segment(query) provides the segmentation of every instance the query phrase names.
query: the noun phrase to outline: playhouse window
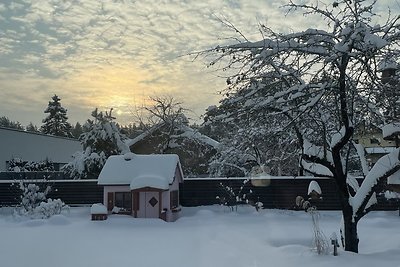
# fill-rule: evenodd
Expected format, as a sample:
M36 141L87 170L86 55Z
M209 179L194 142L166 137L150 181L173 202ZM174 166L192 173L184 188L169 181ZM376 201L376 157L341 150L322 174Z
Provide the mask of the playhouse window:
M122 209L122 211L131 211L131 193L129 192L116 192L115 195L115 206Z
M176 191L171 191L170 194L170 203L171 209L175 208L179 206L179 191L175 190Z

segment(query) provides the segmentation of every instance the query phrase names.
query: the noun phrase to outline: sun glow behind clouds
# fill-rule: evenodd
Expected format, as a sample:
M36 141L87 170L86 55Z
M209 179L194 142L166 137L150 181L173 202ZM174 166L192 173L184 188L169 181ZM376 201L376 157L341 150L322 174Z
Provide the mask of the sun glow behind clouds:
M123 120L123 124L133 120L131 113L139 106L146 105L148 95L156 93L162 93L160 88L154 83L150 85L144 81L151 79L152 75L148 71L128 62L120 62L117 64L97 66L96 68L83 70L64 79L63 87L69 90L69 104L80 103L88 107L97 107L101 110L106 110L112 108L119 117L119 121Z
M0 116L4 115L25 125L31 121L39 126L44 116L43 112L52 95L56 94L60 96L63 104L68 110L68 115L71 122L82 122L90 117L90 112L96 107L104 111L112 107L119 123L127 123L133 120L131 113L138 107L150 104L149 96L162 95L170 95L183 103L185 107L195 111L197 119L209 105L215 105L220 97L216 92L225 88L224 79L216 76L225 74L210 73L200 59L193 62L191 57L180 57L194 51L199 51L231 41L230 37L237 37L231 29L223 24L219 19L227 20L233 24L251 40L259 40L258 23L263 23L279 32L288 32L301 29L319 27L319 21L309 17L304 17L301 12L284 17L285 10L280 8L287 0L266 1L262 0L238 0L226 1L214 0L194 1L157 0L137 1L100 1L96 0L74 1L55 0L41 1L12 0L14 1L0 1ZM386 7L390 5L394 14L398 14L399 6L392 0L380 0L380 12L386 12Z

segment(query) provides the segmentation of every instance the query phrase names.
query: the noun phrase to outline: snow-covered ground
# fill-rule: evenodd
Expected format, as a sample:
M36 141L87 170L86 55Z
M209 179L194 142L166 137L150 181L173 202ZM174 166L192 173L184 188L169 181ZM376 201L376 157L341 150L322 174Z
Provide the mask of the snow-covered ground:
M183 217L173 223L168 223L155 219L136 219L122 215L113 215L106 221L90 221L90 208L71 208L69 213L55 216L47 220L17 220L3 210L0 216L0 266L9 267L46 267L121 266L157 267L161 266L186 267L240 267L277 266L281 267L292 266L342 266L400 266L400 218L397 212L372 212L359 223L360 254L347 253L340 249L338 258L331 255L318 255L312 249L312 231L310 215L300 211L264 210L258 213L252 209L240 206L238 212L229 212L221 206L183 208ZM334 232L338 232L340 217L339 212L321 212L320 226L328 238Z

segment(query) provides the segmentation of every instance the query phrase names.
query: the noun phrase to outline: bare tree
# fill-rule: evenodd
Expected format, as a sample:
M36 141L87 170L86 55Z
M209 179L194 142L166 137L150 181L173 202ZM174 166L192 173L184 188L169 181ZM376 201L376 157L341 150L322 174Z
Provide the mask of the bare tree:
M287 118L281 114L268 115L268 110L254 112L246 106L244 102L256 99L248 97L243 97L249 90L244 90L238 94L231 94L225 99L211 112L207 112L205 119L204 128L212 133L216 132L219 136L221 144L209 167L211 174L215 176L246 176L251 175L252 169L262 166L267 167L270 175L297 175L299 170L297 162L300 151L293 137L295 133L291 128L281 127L283 121L287 121Z
M149 106L144 108L146 116L139 116L137 117L140 123L147 131L151 131L155 129L160 129L163 137L159 139L163 144L160 144L160 153L163 153L170 148L170 144L173 143L176 132L183 125L188 125L188 120L183 112L188 110L182 107L182 102L177 101L174 97L170 96L154 96L149 99L154 103Z
M360 186L349 174L348 166L349 156L354 150L352 139L355 127L363 120L380 115L376 106L377 92L383 88L378 72L378 63L388 54L399 55L400 33L399 17L390 17L378 26L371 23L377 17L374 13L374 5L376 1L356 0L341 0L328 5L320 1L310 4L296 3L290 0L287 6L289 12L300 11L309 16L314 15L320 16L327 25L326 29L313 29L287 34L278 33L264 25L259 26L263 40L252 42L244 38L235 44L217 47L199 54L213 57L211 65L220 62L228 62L225 69L235 72L227 80L228 92L249 91L243 96L253 101L246 101L243 107L250 111L268 110L276 114L284 114L288 119L285 125L294 127L302 153L300 166L313 175L329 177L335 181L341 204L344 224L343 230L345 250L358 252L357 222L371 210L372 205L376 202L375 191L377 182L398 173L400 166L399 149L381 158L370 171L366 170L364 180Z
M134 138L131 144L131 149L137 153L157 153L166 154L173 153L179 156L185 175L190 176L195 176L202 175L207 173L207 166L208 160L214 153L219 144L218 142L202 134L194 127L189 127L189 121L185 114L188 110L183 107L181 102L170 96L159 96L151 98L154 103L145 108L145 115L140 117L141 125L146 125L145 132Z

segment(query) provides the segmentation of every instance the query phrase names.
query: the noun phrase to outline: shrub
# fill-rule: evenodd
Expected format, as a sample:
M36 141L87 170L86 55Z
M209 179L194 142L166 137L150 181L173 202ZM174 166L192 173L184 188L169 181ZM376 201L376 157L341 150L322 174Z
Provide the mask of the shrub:
M37 185L33 183L25 184L27 183L19 182L19 189L21 190L20 203L15 210L15 215L24 216L34 219L43 219L51 217L53 215L60 214L64 209L68 209L68 206L59 199L53 200L49 198L47 200L47 195L51 190L51 186L46 186L45 188L41 188Z
M237 211L237 206L240 204L247 204L255 207L257 211L263 208L263 203L259 201L255 201L250 198L253 196L253 192L248 185L250 180L246 178L241 186L237 189L231 186L225 185L223 183L219 183L222 190L222 195L216 197L219 201L221 205L229 207L230 211Z

